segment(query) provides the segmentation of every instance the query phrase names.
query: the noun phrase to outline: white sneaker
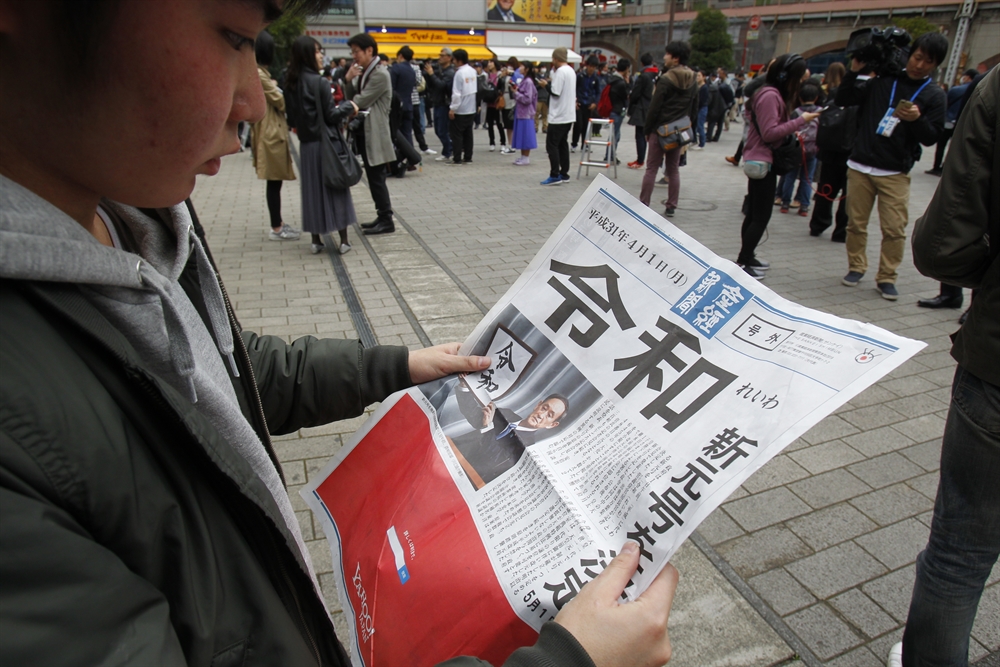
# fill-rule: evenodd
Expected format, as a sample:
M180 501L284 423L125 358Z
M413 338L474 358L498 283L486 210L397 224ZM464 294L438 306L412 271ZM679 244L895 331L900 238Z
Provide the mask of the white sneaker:
M516 151L506 146L502 146L500 150L501 154L512 154Z
M320 244L312 243L311 246L311 253L315 255L323 251L325 247L324 244Z
M301 233L288 225L284 225L279 232L270 231L269 235L269 239L273 241L295 240L300 237Z
M493 152L496 150L496 146L493 144L492 143L489 147L489 151L492 152Z
M428 155L436 155L437 153L438 152L432 149L428 148L422 152Z
M691 147L691 150L695 151L699 151L704 150L704 147L695 145Z
M891 647L887 660L887 667L902 667L902 642L900 642Z
M351 250L352 246L348 243L342 243L340 246L339 251L341 255L345 254Z
M434 157L435 161L440 161L438 162L446 161L450 161L452 157L446 157L442 155L435 158Z

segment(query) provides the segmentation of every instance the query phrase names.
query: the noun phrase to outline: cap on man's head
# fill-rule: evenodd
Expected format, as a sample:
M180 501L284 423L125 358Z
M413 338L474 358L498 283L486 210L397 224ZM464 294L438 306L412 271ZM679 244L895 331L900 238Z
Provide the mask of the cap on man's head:
M563 62L568 62L568 51L566 47L558 47L553 50L552 55L552 60L557 60Z
M448 47L442 47L441 50L441 54L451 56L453 55L453 50Z

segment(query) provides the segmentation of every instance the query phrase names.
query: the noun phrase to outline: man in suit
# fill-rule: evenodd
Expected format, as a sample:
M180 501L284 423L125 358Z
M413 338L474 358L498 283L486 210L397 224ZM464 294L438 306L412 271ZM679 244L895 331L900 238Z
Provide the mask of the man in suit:
M481 406L470 391L464 387L456 389L456 399L463 414L475 430L453 439L455 449L464 458L463 467L477 488L489 483L516 464L526 448L534 445L539 436L539 431L556 427L568 410L568 399L558 394L551 394L538 403L527 417L523 418L507 408L498 408L492 401L485 407Z
M514 0L497 0L494 6L488 11L487 18L488 21L514 22L525 22L524 18L513 12L513 8Z
M399 96L401 108L401 114L399 130L407 142L412 146L413 142L412 129L413 131L414 110L412 98L414 89L417 83L416 78L416 73L410 64L414 53L409 46L405 45L398 50L396 61L389 69L393 92Z
M363 131L357 142L364 163L366 175L378 215L375 221L361 224L365 234L379 234L395 232L393 214L389 192L386 182L386 163L396 160L389 120L392 96L391 77L386 68L380 65L377 42L368 33L361 33L351 37L348 42L354 61L345 75L345 92L358 108L369 111L362 125Z

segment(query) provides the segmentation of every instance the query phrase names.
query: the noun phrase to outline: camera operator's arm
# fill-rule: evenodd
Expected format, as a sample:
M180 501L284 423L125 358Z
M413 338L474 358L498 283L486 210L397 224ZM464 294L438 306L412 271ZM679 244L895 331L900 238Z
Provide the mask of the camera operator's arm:
M918 103L906 109L900 108L898 112L899 119L910 122L909 133L925 146L932 146L938 141L943 130L946 110L946 96L939 90L933 90L929 89L919 99Z
M836 95L835 104L842 107L853 106L861 106L867 101L870 87L874 79L859 79L859 75L867 69L867 65L853 58L850 72L846 73Z

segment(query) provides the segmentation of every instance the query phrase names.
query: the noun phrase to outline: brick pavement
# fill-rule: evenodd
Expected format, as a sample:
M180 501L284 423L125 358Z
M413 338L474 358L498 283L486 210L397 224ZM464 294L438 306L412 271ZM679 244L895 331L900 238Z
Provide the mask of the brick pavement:
M854 289L838 284L847 267L843 245L807 236L807 219L775 212L760 255L773 263L764 283L787 299L834 314L875 323L898 334L927 341L927 349L817 425L759 471L699 528L705 553L713 553L732 580L723 579L689 542L678 556L685 582L698 591L681 589L672 626L676 664L783 665L793 654L788 644L805 646L820 665L882 665L889 648L901 635L912 584L914 559L926 540L936 486L939 451L954 364L947 352L958 312L918 310L915 299L936 293L936 283L917 274L907 253L900 271L898 302L881 300L870 278ZM342 258L379 343L410 345L463 338L512 283L585 188L589 179L547 188L538 186L549 170L543 151L533 151L529 167L513 167L512 157L487 152L485 131L477 131L474 164L454 168L432 160L403 179L389 179L394 205L403 222L394 236L370 238L370 251L351 230L354 250ZM283 336L357 336L328 255L310 255L307 242L269 242L263 183L256 179L247 153L226 158L220 176L200 180L193 196L243 327ZM717 143L689 156L689 165L681 170L682 192L674 223L723 257L736 258L745 176L721 159L735 148L741 127L737 125ZM365 417L277 438L276 443L312 556L340 632L346 629L333 586L329 550L296 491L325 464ZM970 658L975 661L1000 650L1000 568L993 569L974 630ZM923 174L931 155L925 150L925 159L913 169L910 221L923 212L938 180ZM641 173L623 168L635 155L632 127L624 127L617 182L637 196ZM298 224L299 183L289 182L283 193L286 221ZM374 209L365 187L353 191L360 220L374 219ZM747 622L733 637L715 620L727 610ZM757 612L734 593L733 580L757 600ZM871 266L878 264L877 232L868 247ZM657 186L653 208L658 212L667 189ZM782 641L762 620L759 611L784 633ZM702 609L714 599L718 609Z

